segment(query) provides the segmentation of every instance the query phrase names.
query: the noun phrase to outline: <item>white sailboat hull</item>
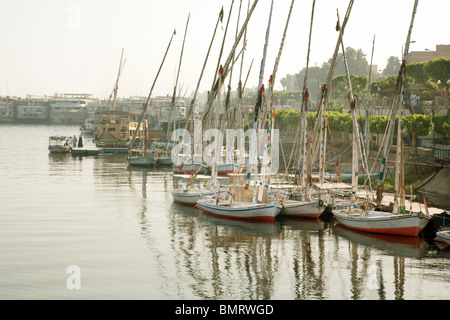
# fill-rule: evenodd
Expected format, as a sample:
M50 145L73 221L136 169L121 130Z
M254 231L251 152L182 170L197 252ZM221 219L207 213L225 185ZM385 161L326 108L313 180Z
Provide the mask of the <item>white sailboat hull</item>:
M209 214L221 217L233 219L256 221L262 221L273 222L281 210L281 207L275 203L265 204L256 204L245 202L235 202L231 204L228 202L216 203L216 199L199 199L197 202L197 207Z
M202 189L171 189L171 194L173 198L174 202L182 204L191 206L195 206L197 203L197 201L201 195L211 195L215 192L207 192L206 190Z
M440 231L436 232L436 236L435 240L441 242L445 243L446 245L450 245L450 230L442 230L444 231Z
M134 166L143 166L141 167L151 166L155 165L156 161L153 155L149 154L147 155L136 155L129 157L128 161L129 165Z
M315 201L303 201L287 200L282 203L282 210L279 214L294 217L317 218L323 213L326 207L323 202Z
M395 214L387 212L377 211L369 211L364 215L362 210L354 208L349 211L348 209L334 210L332 212L340 224L352 229L369 232L376 233L409 236L418 236L429 222L430 218L420 213L404 214Z

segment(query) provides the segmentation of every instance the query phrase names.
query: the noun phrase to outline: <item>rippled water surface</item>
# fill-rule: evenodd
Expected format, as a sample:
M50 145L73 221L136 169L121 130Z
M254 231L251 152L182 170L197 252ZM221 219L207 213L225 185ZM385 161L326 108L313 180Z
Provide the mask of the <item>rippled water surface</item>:
M169 190L172 180L171 171L162 169L137 170L127 167L125 156L109 154L92 157L73 157L69 155L49 155L47 148L49 135L79 135L78 126L14 125L2 124L0 128L0 247L0 299L303 299L450 299L450 251L440 249L432 242L418 238L377 236L345 230L333 221L278 219L275 224L246 223L210 217L198 210L173 203Z

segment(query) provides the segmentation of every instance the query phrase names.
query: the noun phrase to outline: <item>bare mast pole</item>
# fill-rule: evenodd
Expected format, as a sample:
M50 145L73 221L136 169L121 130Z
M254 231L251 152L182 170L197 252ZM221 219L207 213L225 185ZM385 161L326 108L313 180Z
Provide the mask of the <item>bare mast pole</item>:
M228 30L230 19L234 4L234 0L232 0L232 1L227 21L220 51L216 67L216 70L214 74L214 78L212 83L212 87L210 91L210 96L213 90L214 86L214 85L218 75L221 76L221 66L220 61L222 57L223 51ZM219 79L221 83L219 87L218 86L218 90L221 90L221 86L222 86L224 82L224 78L220 79ZM221 106L216 106L215 109L217 108L216 113L221 111L222 110ZM222 112L221 117L222 118L223 117L223 113ZM222 123L222 119L221 118L220 123ZM233 58L234 56L234 51L233 53ZM209 95L208 99L210 99ZM217 128L216 125L215 128Z
M341 39L341 44L343 55L348 87L349 87L349 101L351 109L353 126L353 152L352 181L353 191L355 194L358 189L358 162L364 172L367 172L366 161L364 156L362 152L362 148L360 136L359 127L357 120L356 111L356 93L354 96L353 94L348 66L343 39ZM339 13L338 18L339 20Z
M249 12L237 38L236 39L231 51L223 67L223 72L222 76L224 80L229 72L229 68L231 63L233 59L234 53L239 42L246 28L252 14L259 0L254 0L253 4ZM217 79L216 81L207 103L206 110L203 116L202 123L204 123L206 118L217 95L217 90L219 85L219 81Z
M248 189L250 184L251 175L253 158L257 155L257 150L259 146L257 136L258 138L258 124L259 114L261 111L264 88L263 83L263 78L265 62L267 50L269 33L273 7L273 0L271 2L271 7L269 15L269 19L266 31L265 42L263 50L263 56L261 62L259 78L258 85L257 100L255 105L254 114L253 129L252 134L256 135L251 139L249 147L249 153L246 176L245 189ZM256 202L256 184L257 174L255 174L255 182L253 196L253 202ZM255 172L257 173L258 167L255 163Z
M249 163L250 161L250 156L255 154L256 163L254 167L254 176L253 199L253 203L260 202L257 198L258 171L259 163L260 134L259 136L260 130L264 122L265 96L265 92L263 82L264 73L265 69L265 64L269 37L272 17L273 7L273 0L271 2L271 7L269 17L268 25L267 25L265 41L263 52L263 58L261 62L260 72L259 76L258 93L257 103L255 109L256 129L254 132L256 136L256 139L252 139L252 141L257 141L253 147L253 153L249 154ZM262 181L260 181L260 190L263 188ZM258 120L256 117L256 114L260 115ZM257 107L260 111L256 112Z
M108 106L111 100L111 96L113 96L113 100L111 108L111 110L115 110L115 103L117 96L118 88L118 84L120 76L126 61L126 58L123 63L122 65L122 62L124 49L122 48L121 56L118 70L118 74L116 80L113 90L110 95L109 97L108 104Z
M323 103L318 107L320 108L314 124L314 132L317 132L317 127L319 124L320 119L319 114L326 108L332 90L332 80L334 72L336 66L336 62L339 50L344 33L345 28L349 18L354 1L355 0L350 0L347 9L342 25L338 22L336 27L339 34L332 60L328 74L326 84L322 88L323 92L322 93L323 100L321 102ZM318 149L318 144L315 142L313 145L312 165L314 165Z
M190 17L190 13L189 13L186 25L185 30L182 46L181 54L180 55L178 68L176 80L174 86L173 94L171 103L171 107L169 121L167 126L166 143L166 151L168 150L167 145L169 141L169 133L173 130L172 126L173 109L175 108L176 94L177 86L180 72L182 59L183 55L186 36Z
M418 3L418 0L415 0L414 6L409 29L405 45L402 64L400 68L399 75L397 79L396 90L397 88L397 94L393 102L392 112L390 120L388 125L387 132L384 143L383 156L380 167L376 194L378 199L376 199L377 205L380 205L383 197L384 184L387 167L386 165L388 152L392 143L392 136L394 128L395 115L398 111L398 107L403 105L403 97L404 83L406 75L406 58L409 51L410 39L411 34Z
M230 74L227 93L225 111L226 127L225 125L224 129L228 128L234 116L235 111L235 107L232 107L232 110L228 111L230 107L231 103L231 85L232 75L233 69L231 69ZM240 0L238 15L235 34L235 38L237 37L239 28L239 23L242 4L242 0ZM245 45L245 35L244 37L244 47Z
M240 127L241 117L241 102L243 94L242 75L243 69L244 55L246 46L247 30L246 30L244 34L243 45L243 50L241 58L240 71L239 76L238 89L238 98L234 118L236 122L235 128L239 128ZM247 14L250 6L250 0L248 2L247 10Z
M223 7L219 14L214 31L207 53L197 84L194 94L194 96L191 101L191 102L186 119L187 123L186 122L186 127L188 131L191 129L190 117L191 117L193 110L193 106L194 106L201 81L206 64L208 60L209 55L212 45L217 29L218 25L221 20L223 16Z
M310 28L308 45L305 76L303 86L300 120L300 126L299 149L296 169L294 182L298 187L298 181L300 177L300 163L302 163L302 188L304 192L306 188L306 171L306 156L305 154L307 146L305 146L305 142L307 138L306 129L307 131L307 115L308 109L309 93L307 87L307 80L309 69L309 60L311 40L313 22L313 18L315 5L315 0L313 0L311 15Z
M412 29L417 7L419 0L415 0L410 26L408 33L403 56L403 61L400 70L400 84L398 93L400 96L400 108L398 116L397 138L396 159L395 191L394 198L394 204L393 213L398 213L402 214L406 213L405 206L404 174L403 155L403 144L402 121L404 110L404 102L403 98L406 78L406 59L408 54Z
M258 198L258 202L262 202L263 192L263 185L270 180L268 177L270 173L268 168L269 158L269 149L272 145L271 140L273 137L273 130L275 111L272 107L273 97L273 89L280 60L283 48L291 15L293 6L295 0L292 0L291 3L282 38L272 73L270 77L268 91L268 99L266 100L267 106L265 114L269 113L269 123L267 129L267 138L264 145L264 152L263 157L261 185L259 191ZM263 117L263 122L265 122L266 114Z
M372 48L371 59L369 74L368 87L368 95L366 107L365 112L365 141L366 153L367 157L369 156L370 146L370 140L369 119L369 107L371 96L371 88L370 90L371 84L372 65L374 49L375 41L375 35L374 35Z
M151 95L156 82L161 70L163 65L169 49L174 36L176 34L176 30L174 30L171 37L165 53L162 61L159 68L152 85L148 96L143 106L143 110L138 122L136 129L133 134L132 138L128 147L128 151L130 152L133 143L135 139L136 135L139 130L141 122L144 120Z

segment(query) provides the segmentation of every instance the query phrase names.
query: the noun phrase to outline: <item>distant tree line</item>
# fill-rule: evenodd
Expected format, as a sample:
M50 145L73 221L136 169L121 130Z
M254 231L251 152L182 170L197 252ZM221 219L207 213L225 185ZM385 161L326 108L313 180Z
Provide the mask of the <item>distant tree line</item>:
M349 74L356 76L364 75L368 78L370 66L366 58L368 56L360 49L356 50L350 46L345 49L349 72ZM316 65L308 68L308 77L307 81L308 85L308 89L312 97L316 97L319 93L319 86L326 81L331 66L332 58L325 62L320 66ZM391 56L387 61L387 65L380 75L377 69L372 74L372 81L376 81L382 77L385 77L398 74L400 66L400 61L396 56ZM304 68L294 75L288 75L280 80L280 82L284 90L288 89L288 85L288 83L294 82L294 87L289 89L296 91L301 91L303 88L304 79L306 74L306 68ZM332 77L344 75L346 74L343 56L343 54L339 53L336 59L336 66ZM294 81L291 81L290 77L294 77Z
M450 77L450 59L439 58L425 62L408 64L407 69L407 85L422 84L428 87L431 92L427 93L434 96L437 90L441 90L448 89L446 82ZM370 66L366 58L368 56L360 49L356 50L351 47L347 47L345 51L353 91L358 94L364 96L368 90L368 78ZM370 93L380 96L391 96L395 94L393 90L396 82L401 63L400 58L391 55L387 60L386 66L380 74L377 70L372 70ZM319 86L325 83L330 69L332 59L331 58L320 66L313 66L308 68L308 75L307 84L310 95L314 101L320 93ZM344 62L342 53L338 53L335 70L333 75L332 90L332 98L336 99L344 97L348 94L348 89ZM288 75L280 80L283 90L289 89L288 92L302 92L304 80L306 73L306 68L304 68L297 73L292 75Z
M450 139L450 116L430 116L417 114L403 117L403 129L410 137L410 142L412 146L417 146L417 138L421 136L428 136L433 131ZM338 109L342 110L342 105L331 104L331 108L327 110L325 114L332 133L346 133L351 134L353 131L352 115L348 113L343 113ZM275 122L277 127L289 130L292 130L293 126L297 127L300 120L300 110L296 109L282 109L275 112ZM389 120L387 116L369 116L369 129L372 134L384 134ZM317 116L317 112L308 112L308 128L312 127ZM357 116L358 126L363 130L365 122L365 115ZM395 128L398 126L395 123Z
M408 77L411 77L415 84L422 84L427 85L431 88L435 88L439 90L447 89L448 84L446 83L450 78L450 59L441 58L437 58L426 62L416 63L412 63L407 66Z

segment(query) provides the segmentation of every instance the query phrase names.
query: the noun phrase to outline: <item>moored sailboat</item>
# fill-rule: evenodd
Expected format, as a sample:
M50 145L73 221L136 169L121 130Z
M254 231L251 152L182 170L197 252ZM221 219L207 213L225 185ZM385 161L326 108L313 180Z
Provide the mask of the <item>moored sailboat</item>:
M230 219L236 219L248 221L262 221L273 222L282 209L278 202L269 200L267 193L267 188L264 183L257 182L257 174L255 174L255 182L253 189L249 189L249 184L251 168L250 164L255 153L250 152L247 177L247 182L245 186L225 185L220 185L216 184L218 169L220 145L216 142L215 151L215 160L212 165L212 184L220 196L201 197L197 202L197 208L207 213L212 215ZM239 34L236 38L232 51L224 66L219 69L219 76L214 86L215 90L211 93L207 111L209 111L214 99L219 93L222 87L223 82L229 70L230 63L237 45L252 13L257 1L255 1L247 16L247 18ZM264 64L273 5L273 0L272 3L266 35L266 43L261 66L260 79L258 87L258 95L255 107L254 128L257 128L260 120L258 116L260 114L262 119L263 114L261 107L263 104L264 85L262 84ZM219 127L219 112L215 112L215 128ZM252 140L250 150L256 150L257 144ZM256 193L259 187L259 195L256 200Z
M227 186L218 187L220 197L218 197L216 191L214 194L200 197L196 207L209 214L225 218L252 221L274 222L276 218L283 208L278 202L272 201L252 202L251 199L253 191L251 190L245 190L243 186L233 186L229 185ZM259 187L266 189L263 185ZM267 192L265 192L266 198L267 200Z
M450 246L450 229L442 229L444 230L437 231L436 234L435 241L437 241L443 243L447 246Z
M265 204L257 204L259 203L250 204L247 202L235 202L231 205L225 202L221 202L220 204L216 203L214 199L201 199L197 201L197 207L206 212L213 215L226 218L244 220L273 222L281 210L281 207L275 203Z
M407 213L405 209L405 196L404 187L402 149L402 137L403 93L406 74L406 58L408 51L413 23L418 1L419 0L415 0L411 22L406 42L402 65L400 69L397 84L397 95L393 105L394 110L398 109L398 130L396 166L396 176L394 206L392 212L385 212L378 209L370 210L367 208L353 208L333 210L333 214L340 224L353 229L369 232L407 236L418 236L423 230L430 220L430 217L420 212L411 212ZM392 139L393 126L396 112L392 112L391 116L389 129L387 133L384 154L386 154L390 146L388 142ZM382 192L383 172L385 161L384 157L381 166L377 194L380 203L381 202Z
M147 132L146 119L147 109L152 93L154 87L159 75L163 65L172 41L173 37L176 34L175 29L172 34L168 45L162 61L158 70L146 101L144 104L142 112L137 125L137 130L135 130L132 137L131 142L128 148L128 165L145 166L151 166L155 164L156 160L153 152L147 151ZM132 148L138 133L141 123L143 124L144 132L140 148L136 149Z
M408 236L416 236L421 233L430 220L423 213L397 214L390 212L377 211L373 210L363 211L361 209L348 207L348 209L333 210L333 214L341 224L352 229L375 233L390 234Z
M301 176L302 181L301 200L297 199L293 200L289 199L283 199L281 202L282 209L280 214L291 217L312 218L318 218L325 211L326 207L320 197L313 199L311 191L311 179L308 179L311 175L310 171L311 167L310 138L310 134L307 127L307 120L309 99L309 95L307 87L307 81L312 28L315 4L315 0L312 2L312 9L310 27L308 49L307 53L306 70L303 86L300 125L300 130L299 155L303 155L303 158L299 157L297 164L297 168L295 177L296 179L295 185L298 186L297 183ZM303 162L302 169L302 173L300 176L300 158ZM321 107L322 103L320 103L319 108ZM294 196L291 192L290 196Z
M281 202L282 209L281 214L292 217L316 218L320 217L323 213L326 208L322 200L312 201L285 200Z
M172 188L170 191L173 198L173 201L180 204L192 206L196 206L197 205L197 201L200 197L201 196L211 196L215 193L213 191L209 192L206 190L202 188Z

